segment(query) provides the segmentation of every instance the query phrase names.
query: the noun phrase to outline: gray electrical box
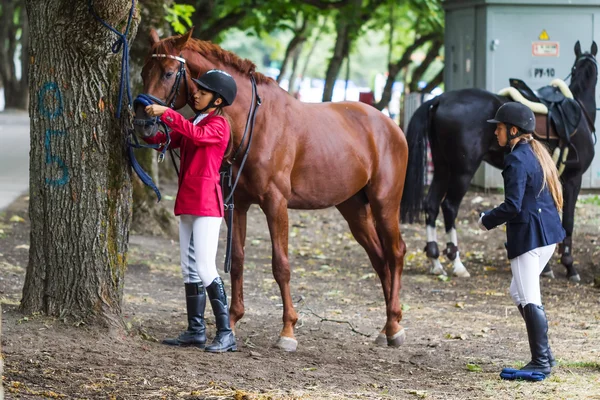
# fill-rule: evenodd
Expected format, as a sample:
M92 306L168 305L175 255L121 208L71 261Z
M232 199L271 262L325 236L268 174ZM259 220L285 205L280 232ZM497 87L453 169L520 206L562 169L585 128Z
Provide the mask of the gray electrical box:
M574 45L579 39L583 51L589 51L593 40L600 44L600 0L452 0L446 0L443 5L446 12L445 45L445 89L452 90L467 88L482 88L495 93L508 86L509 78L519 78L535 89L546 85L555 78L566 79L575 60ZM503 182L500 171L484 163L477 172L472 183L483 188L503 187ZM582 188L600 188L600 156L596 156L590 168L583 176ZM600 89L596 87L596 101L600 106ZM600 154L600 144L596 144L596 155ZM597 118L596 127L600 126Z

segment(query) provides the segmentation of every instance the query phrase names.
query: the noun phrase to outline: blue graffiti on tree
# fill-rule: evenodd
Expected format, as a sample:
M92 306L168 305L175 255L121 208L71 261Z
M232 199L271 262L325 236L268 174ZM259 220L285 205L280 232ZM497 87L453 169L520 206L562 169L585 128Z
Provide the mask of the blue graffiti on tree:
M65 136L66 132L64 131L47 129L45 135L45 142L46 160L46 164L57 164L58 168L62 170L62 177L59 179L54 179L46 178L46 183L53 186L62 186L69 182L69 173L68 169L63 160L59 157L52 154L51 147L51 136Z
M38 108L41 115L52 121L63 114L63 108L62 95L60 90L55 82L47 82L40 90L38 94ZM44 143L46 159L46 164L57 164L57 166L62 172L62 177L58 179L45 178L46 184L54 186L63 186L69 182L69 170L62 158L52 153L51 140L53 136L66 136L66 131L60 130L47 129L45 133L45 138Z

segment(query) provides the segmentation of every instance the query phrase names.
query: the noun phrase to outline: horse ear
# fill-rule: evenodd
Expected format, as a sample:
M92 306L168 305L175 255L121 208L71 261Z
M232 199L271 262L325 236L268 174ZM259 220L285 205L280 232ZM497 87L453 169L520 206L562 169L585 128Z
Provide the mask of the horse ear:
M580 57L582 53L581 48L580 42L578 41L577 41L574 48L575 53L576 57Z
M160 40L158 33L154 28L151 28L149 34L149 36L150 44L153 45L159 42Z
M593 56L597 56L596 55L598 51L598 47L595 41L593 41L591 48L591 53Z
M186 44L192 36L192 35L194 28L193 26L188 32L182 35L176 39L175 40L173 44L176 49L181 50L185 47Z

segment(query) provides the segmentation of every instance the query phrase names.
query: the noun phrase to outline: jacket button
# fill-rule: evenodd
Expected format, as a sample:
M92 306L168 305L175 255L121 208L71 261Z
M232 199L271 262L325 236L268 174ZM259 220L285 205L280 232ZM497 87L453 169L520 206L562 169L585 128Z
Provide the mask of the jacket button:
M540 212L542 211L540 207L538 210L538 213L542 213Z

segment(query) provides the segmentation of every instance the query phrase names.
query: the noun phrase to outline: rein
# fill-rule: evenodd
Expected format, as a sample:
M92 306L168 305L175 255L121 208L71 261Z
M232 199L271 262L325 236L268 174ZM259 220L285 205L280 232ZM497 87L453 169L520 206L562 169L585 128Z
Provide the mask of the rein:
M225 263L224 266L225 274L231 271L231 261L233 226L233 217L234 205L233 196L247 159L251 147L257 110L262 103L262 100L258 94L256 82L254 75L250 72L250 78L252 86L252 102L248 114L243 135L239 145L227 166L221 172L221 186L227 189L227 196L224 200L224 207L226 215L228 228ZM242 157L235 181L233 181L233 164L236 160L244 144L246 136L248 136L248 142Z

